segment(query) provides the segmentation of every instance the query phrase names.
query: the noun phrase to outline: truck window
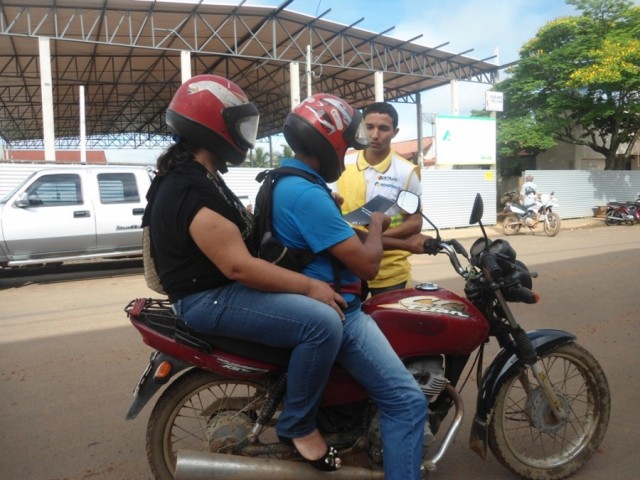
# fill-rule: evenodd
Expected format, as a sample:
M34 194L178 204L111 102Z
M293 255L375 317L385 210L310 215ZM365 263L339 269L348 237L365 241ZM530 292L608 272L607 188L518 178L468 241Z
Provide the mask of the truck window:
M79 205L83 203L82 187L79 176L75 174L51 174L42 176L36 180L27 188L26 192L31 205L46 206Z
M98 182L100 193L100 199L102 204L127 203L138 203L140 198L136 182L135 174L129 173L102 173L98 175Z

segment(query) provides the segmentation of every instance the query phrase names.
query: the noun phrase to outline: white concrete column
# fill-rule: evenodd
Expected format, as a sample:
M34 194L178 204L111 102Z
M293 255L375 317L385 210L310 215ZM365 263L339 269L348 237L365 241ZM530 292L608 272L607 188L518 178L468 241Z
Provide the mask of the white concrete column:
M47 37L39 37L39 61L41 80L41 97L42 107L43 133L44 153L46 161L56 161L55 144L54 115L53 106L52 80L50 48L50 39Z
M375 102L384 102L384 83L383 72L377 70L374 74L374 86Z
M451 101L452 115L459 115L459 108L458 87L458 81L456 80L451 80Z
M79 95L80 137L80 159L81 163L85 164L87 159L86 154L86 129L85 106L85 90L82 84L79 88Z
M312 81L311 58L311 46L307 44L306 53L306 92L308 98L312 95Z
M182 50L181 53L181 82L184 83L190 79L192 75L191 68L191 52Z
M423 118L421 100L421 95L419 91L416 94L417 132L417 164L421 169L423 166L424 153L423 150Z
M291 111L301 102L300 95L300 83L299 62L292 62L289 64L290 78L290 89Z

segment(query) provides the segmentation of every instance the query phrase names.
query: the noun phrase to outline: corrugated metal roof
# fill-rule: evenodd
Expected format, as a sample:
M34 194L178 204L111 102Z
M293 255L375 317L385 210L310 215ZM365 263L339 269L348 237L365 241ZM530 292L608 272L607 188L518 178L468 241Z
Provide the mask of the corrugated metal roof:
M374 71L384 72L384 98L389 101L405 99L418 92L446 84L454 79L492 84L499 67L492 63L412 43L415 39L398 39L356 28L361 19L348 26L322 19L328 11L315 18L286 10L293 0L287 0L278 7L257 7L201 3L135 2L120 0L3 0L0 4L0 135L8 142L28 142L42 137L41 91L38 38L50 38L56 140L66 138L76 140L79 135L79 85L85 85L87 142L90 148L105 148L127 139L142 147L165 146L168 132L163 114L181 80L180 51L190 51L192 74L213 73L227 77L244 89L261 111L260 137L280 132L284 118L290 110L289 65L297 61L304 70L308 44L312 51L313 90L336 94L359 108L375 99ZM77 148L77 142L69 141L67 148Z

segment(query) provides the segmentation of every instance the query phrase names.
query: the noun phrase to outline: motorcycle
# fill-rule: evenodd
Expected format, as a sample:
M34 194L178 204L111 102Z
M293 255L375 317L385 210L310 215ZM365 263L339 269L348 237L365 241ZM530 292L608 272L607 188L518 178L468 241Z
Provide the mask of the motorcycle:
M559 233L561 225L561 217L552 209L559 206L557 199L554 195L554 191L549 194L538 195L535 203L529 206L525 206L517 203L510 202L506 202L504 209L505 217L503 221L503 230L506 235L512 235L518 232L523 226L533 230L538 224L542 223L546 234L551 237L555 236Z
M632 224L637 222L640 223L640 192L634 202L608 202L604 219L606 225L616 225L624 223L628 224Z
M436 231L437 251L448 256L455 271L465 280L465 298L429 282L372 297L362 307L375 320L429 399L429 420L425 430L422 478L429 478L452 445L463 419L464 407L460 393L475 369L478 391L469 447L486 460L489 449L504 467L523 478L553 480L571 476L589 460L604 438L612 405L606 374L593 356L568 332L552 329L525 332L510 309L509 302L536 303L539 297L532 291L532 274L505 239L490 241L481 222L483 203L478 193L472 209L470 224L479 223L483 234L468 251L456 240L443 241L437 228L424 216ZM290 448L278 442L275 427L286 385L287 351L239 340L203 335L192 331L174 313L166 300L136 299L124 309L145 343L155 350L135 390L126 419L134 419L154 395L165 386L149 417L146 436L148 461L155 478L179 480L209 478L241 479L326 478L326 473L318 472L293 454ZM334 479L384 479L378 414L366 392L336 363L325 389L317 423L327 442L337 447L344 466L329 475ZM401 192L396 203L409 214L419 211L419 198L409 192ZM492 336L502 348L483 371L485 346Z

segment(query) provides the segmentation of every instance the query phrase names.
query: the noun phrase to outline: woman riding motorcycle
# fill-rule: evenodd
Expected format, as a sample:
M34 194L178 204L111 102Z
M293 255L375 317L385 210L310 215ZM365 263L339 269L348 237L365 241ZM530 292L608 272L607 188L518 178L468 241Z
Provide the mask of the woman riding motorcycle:
M315 419L322 393L342 340L342 307L346 307L345 301L324 282L276 266L254 256L252 250L253 218L220 177L227 171L226 162L239 166L255 143L259 118L258 111L236 84L219 76L199 75L184 83L176 92L166 112L166 122L177 137L177 142L160 156L157 163L158 172L149 191L143 225L149 225L152 257L162 285L175 311L187 325L200 332L245 339L272 346L292 349L288 370L288 387L277 426L278 435L291 439L300 453L312 466L325 470L334 470L340 467L340 461L316 428Z

